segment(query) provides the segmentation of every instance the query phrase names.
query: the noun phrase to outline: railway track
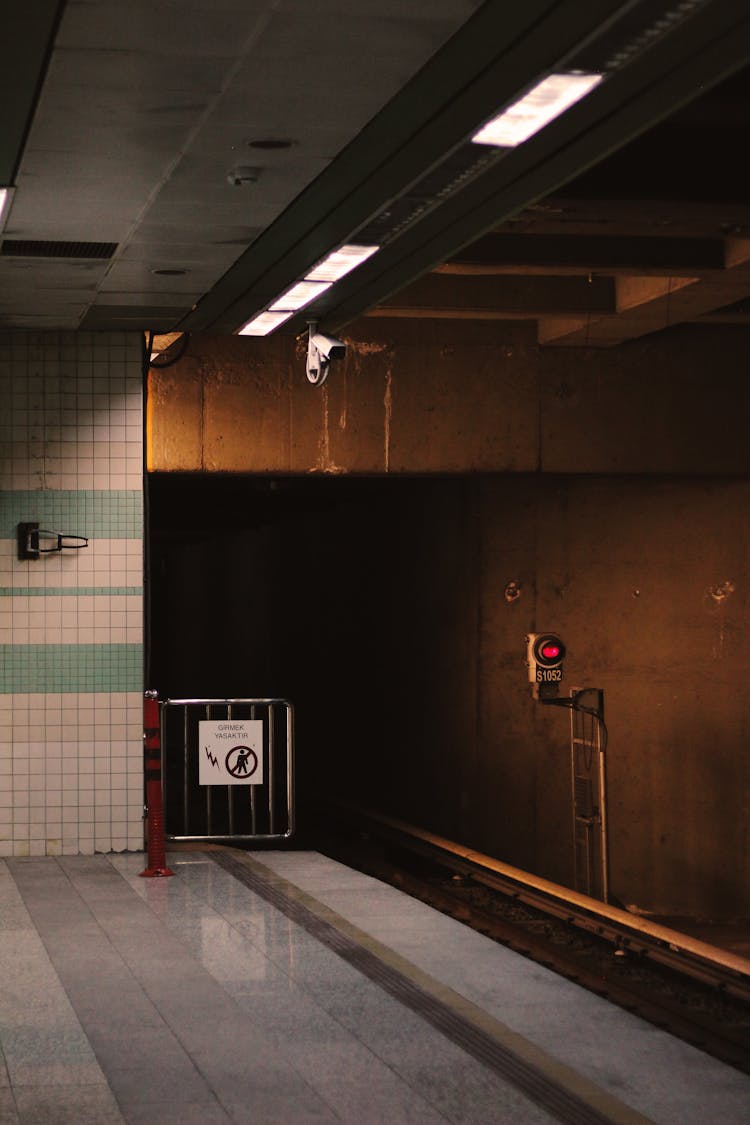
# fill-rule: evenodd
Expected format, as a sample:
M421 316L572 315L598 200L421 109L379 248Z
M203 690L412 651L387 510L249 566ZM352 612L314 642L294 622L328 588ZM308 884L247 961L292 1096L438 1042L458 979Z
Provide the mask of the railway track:
M326 853L395 886L477 930L746 1073L750 1073L750 963L740 957L523 872L403 822L365 810L339 805L326 808L326 837L317 844ZM331 816L341 828L331 833Z

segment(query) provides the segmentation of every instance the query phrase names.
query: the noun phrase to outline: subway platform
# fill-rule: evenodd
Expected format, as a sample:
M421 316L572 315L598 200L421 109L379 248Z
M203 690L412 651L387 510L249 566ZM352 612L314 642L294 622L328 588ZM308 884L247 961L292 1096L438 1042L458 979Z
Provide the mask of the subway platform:
M659 1122L665 1125L738 1125L750 1119L750 1078L392 889L310 850L242 853L218 848L170 853L174 879L142 879L143 854L5 860L0 867L0 1048L0 1124L5 1125L216 1125L229 1122L262 1125L506 1123L513 1125Z

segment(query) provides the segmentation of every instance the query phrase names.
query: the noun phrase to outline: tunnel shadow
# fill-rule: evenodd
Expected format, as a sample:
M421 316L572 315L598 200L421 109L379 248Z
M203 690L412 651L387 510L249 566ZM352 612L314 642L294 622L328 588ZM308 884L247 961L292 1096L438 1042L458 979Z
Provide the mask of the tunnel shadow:
M282 480L240 476L155 474L150 478L150 681L163 697L283 696L295 704L300 812L317 796L335 794L398 814L420 815L413 798L419 793L429 821L448 829L450 797L420 774L419 754L408 752L429 742L437 759L474 735L469 726L462 730L457 665L471 648L473 614L464 612L463 600L471 596L471 556L461 531L467 506L467 484L458 478L389 479L287 478Z

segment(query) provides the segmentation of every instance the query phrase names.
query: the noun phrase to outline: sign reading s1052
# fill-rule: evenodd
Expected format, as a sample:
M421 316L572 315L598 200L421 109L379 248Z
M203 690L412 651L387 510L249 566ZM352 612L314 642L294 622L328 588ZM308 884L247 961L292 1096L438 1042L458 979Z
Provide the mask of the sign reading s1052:
M563 680L563 664L566 653L565 645L558 635L551 633L536 633L527 635L527 659L529 680L534 686L534 698L557 695L557 685Z

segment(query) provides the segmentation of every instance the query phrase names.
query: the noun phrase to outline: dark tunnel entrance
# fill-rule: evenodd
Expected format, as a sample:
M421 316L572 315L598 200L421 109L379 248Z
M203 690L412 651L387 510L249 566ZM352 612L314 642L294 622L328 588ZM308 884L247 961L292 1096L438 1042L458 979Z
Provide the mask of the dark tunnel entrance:
M162 697L284 696L294 702L296 717L298 809L301 826L312 797L338 792L363 803L415 817L414 797L429 788L409 747L429 745L438 760L457 745L465 749L473 724L473 691L465 682L474 651L475 624L471 505L465 481L458 478L373 478L311 477L272 479L239 475L153 474L150 479L151 573L149 679ZM429 796L433 823L440 794Z

